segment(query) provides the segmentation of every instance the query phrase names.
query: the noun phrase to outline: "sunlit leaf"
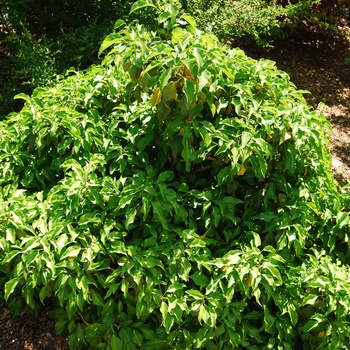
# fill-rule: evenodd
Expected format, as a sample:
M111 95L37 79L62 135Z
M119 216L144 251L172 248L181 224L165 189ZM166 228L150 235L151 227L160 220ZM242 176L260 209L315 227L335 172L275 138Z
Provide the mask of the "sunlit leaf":
M184 31L180 28L174 28L174 30L172 32L172 37L171 41L173 45L177 43L179 40L180 39L185 35Z
M208 70L203 70L205 71L202 71L200 75L199 74L197 89L198 95L202 90L210 81L212 75L211 74Z
M194 28L196 27L196 23L195 19L191 16L187 14L184 14L180 17L182 18L187 22Z
M4 292L4 297L6 301L8 300L11 295L14 291L19 282L19 278L13 278L5 283Z
M112 33L107 36L102 43L99 49L98 53L99 57L102 53L104 51L111 46L121 41L122 39L119 33ZM120 24L119 26L122 24L120 23L118 24Z
M131 8L130 13L130 14L134 12L135 11L141 10L143 8L148 7L152 7L158 10L158 7L154 5L151 1L139 0L135 2L134 2Z
M66 259L72 259L76 258L79 254L81 250L81 247L74 245L73 246L69 246L66 250L64 250L61 256L61 260Z
M195 83L191 80L185 79L184 85L184 89L183 90L185 94L187 99L186 102L186 108L189 109L192 104L196 99L197 95L196 92L196 88Z
M200 300L204 299L204 295L200 292L198 290L194 290L192 289L190 290L186 290L187 295L188 294L195 299Z

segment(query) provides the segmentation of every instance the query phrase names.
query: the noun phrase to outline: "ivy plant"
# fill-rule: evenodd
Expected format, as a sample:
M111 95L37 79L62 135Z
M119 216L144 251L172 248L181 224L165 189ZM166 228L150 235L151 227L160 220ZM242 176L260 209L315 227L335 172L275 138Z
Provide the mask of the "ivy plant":
M158 17L158 30L152 31L118 21L115 32L107 36L99 51L106 54L102 63L82 72L73 72L54 87L36 89L32 96L18 95L26 104L20 113L10 115L0 123L0 249L0 293L16 316L24 307L38 314L42 304L50 304L57 331L67 333L71 349L248 349L346 348L349 343L350 304L349 237L349 196L340 191L331 173L331 156L327 146L330 128L324 116L310 108L287 74L277 69L272 61L250 59L243 51L222 46L216 37L198 31L194 18L183 12L178 2L137 1L131 12L151 8Z

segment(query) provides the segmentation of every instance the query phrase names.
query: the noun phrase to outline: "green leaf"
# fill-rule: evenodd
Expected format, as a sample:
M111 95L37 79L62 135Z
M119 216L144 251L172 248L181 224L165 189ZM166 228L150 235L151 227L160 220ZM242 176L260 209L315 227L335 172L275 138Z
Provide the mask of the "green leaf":
M148 215L150 211L150 204L149 200L145 197L142 197L142 201L141 212L143 214L142 218L144 221L147 220Z
M55 244L57 248L57 253L60 255L63 249L67 244L68 240L68 236L65 234L61 234L56 240Z
M127 255L127 249L124 242L123 242L119 240L113 239L114 240L110 240L106 245L106 247L108 251L108 253L112 253L119 254Z
M120 338L122 339L125 347L128 348L129 348L132 343L133 337L133 333L131 328L127 327L121 327L119 333Z
M266 331L270 332L274 325L276 321L276 318L270 314L269 310L265 305L263 306L264 310L264 323Z
M153 201L151 202L151 206L152 206L156 221L160 222L162 224L163 228L165 228L167 227L167 223L166 216L164 212L164 206L158 201Z
M122 39L121 35L117 33L111 33L113 34L109 34L103 41L100 47L98 52L98 56L100 56L102 53L104 51L111 46L121 41Z
M119 338L114 334L113 334L109 337L108 341L111 349L121 349L123 345L123 344L120 338Z
M33 236L35 237L24 238L22 241L23 245L24 243L23 252L27 252L34 249L35 248L39 246L40 246L40 240L41 240L39 236Z
M10 251L10 252L6 254L5 258L1 261L1 264L4 265L12 261L17 255L21 254L21 250L14 250ZM7 237L6 238L7 240Z
M18 93L20 94L16 94L14 97L14 99L22 99L28 102L31 102L30 96L27 95L23 93Z
M63 253L60 258L61 260L66 259L75 259L79 254L82 248L76 245L72 245L74 246L69 246Z
M172 33L172 37L171 41L172 45L175 45L179 40L180 39L183 37L184 37L185 33L181 28L177 27L173 29Z
M126 216L125 227L127 230L131 228L133 223L135 222L135 220L137 213L137 208L133 207L135 208L130 207L132 208L128 208L125 215Z
M191 16L187 14L184 14L180 17L183 19L187 22L194 28L196 28L196 22L194 18L194 17Z
M231 167L227 166L220 170L220 171L217 177L218 179L218 184L219 186L226 182L230 179L231 175Z
M168 288L166 292L167 293L173 293L179 290L183 291L184 285L179 282L175 282L171 284Z
M124 20L120 19L119 19L115 22L114 27L114 29L120 28L122 26L126 24Z
M12 279L6 282L4 288L4 297L7 302L10 296L14 291L19 282L20 279L18 278L12 278Z
M159 90L162 91L163 91L164 87L168 84L168 82L172 75L172 71L174 71L170 68L163 71L159 78Z
M200 305L198 313L198 321L200 322L202 321L206 324L210 318L210 315L208 311L207 310L206 306L202 304L203 305Z
M39 293L39 299L42 304L47 296L48 298L48 294L50 294L51 290L51 286L49 284L45 284L47 285L44 285L41 289Z
M193 147L189 142L185 142L185 143L181 152L181 155L185 161L185 165L187 173L188 172L190 172L191 168L191 164L196 158L196 152Z
M201 71L203 66L203 59L205 56L205 54L203 54L205 51L196 47L193 50L193 54L196 60L196 62L198 66L198 70ZM199 93L199 90L198 91Z
M143 337L142 337L141 333L134 329L133 330L133 341L137 346L141 348L142 346L143 341Z
M206 70L205 70L201 72L198 78L197 93L199 94L202 90L209 82L212 76L210 72Z
M195 273L190 276L190 277L194 282L197 285L203 288L207 287L209 285L209 281L207 277L202 273L198 271L195 272Z
M163 322L163 326L164 324L167 333L169 333L174 323L174 319L170 313L169 312L167 304L163 301L162 302L160 308L160 313L161 311Z
M297 324L298 320L298 311L294 303L293 302L289 302L287 305L287 309L291 319L293 327L294 326Z
M160 9L156 6L149 0L149 1L142 0L138 0L132 5L131 9L130 14L134 12L135 11L141 10L143 8L148 7L152 7L156 9L158 11L160 11Z
M245 131L244 130L242 134L242 138L241 147L244 148L245 148L252 137L251 133Z
M165 348L163 347L167 345L167 341L162 339L157 339L153 340L149 340L144 343L143 346L144 349L153 350L153 349L155 350Z
M145 256L144 259L145 266L148 268L153 268L157 266L163 268L162 261L158 259L154 258L150 256Z
M147 326L148 325L143 324L139 326L138 330L140 330L145 339L150 340L156 340L158 338L154 331Z
M123 293L125 298L127 297L129 290L129 282L128 280L124 278L122 281L121 286L121 290Z
M278 269L275 267L267 263L268 264L264 264L264 268L266 268L270 273L273 278L280 284L282 284L282 278L280 273Z
M191 266L190 261L186 258L185 257L181 259L181 266L178 272L179 277L185 281L188 281L189 275L190 272L192 267Z
M305 323L307 324L304 324L301 328L300 326L300 331L307 332L309 332L314 329L319 325L319 321L314 319L310 319L310 320Z
M199 300L203 300L204 298L204 296L200 291L191 289L189 290L188 290L185 292L194 298L194 299Z
M99 306L104 306L104 302L103 299L100 294L93 289L90 290L90 291L93 304Z
M165 181L170 180L172 179L174 175L173 171L167 170L168 171L161 172L158 177L157 180L157 184L161 183Z
M189 110L192 104L195 100L197 95L196 94L196 87L195 83L192 80L186 79L185 78L184 83L183 91L186 96L187 101L186 102L186 108Z

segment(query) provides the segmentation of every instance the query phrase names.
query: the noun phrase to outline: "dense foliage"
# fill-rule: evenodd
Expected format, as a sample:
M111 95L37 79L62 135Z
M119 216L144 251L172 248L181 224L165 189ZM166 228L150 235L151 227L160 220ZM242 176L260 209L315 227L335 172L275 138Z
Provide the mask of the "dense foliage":
M271 61L250 59L239 49L228 50L215 37L196 30L194 19L172 2L162 6L139 0L132 10L152 7L159 17L159 30L152 32L141 26L125 26L121 20L115 24L121 30L106 37L99 52L109 51L102 64L64 78L54 88L37 88L31 97L19 95L27 102L20 113L10 115L0 125L0 259L0 283L2 292L13 312L18 314L25 306L37 312L41 304L50 303L59 332L68 332L71 349L227 349L238 348L261 349L328 348L337 349L349 348L350 299L349 242L349 197L339 193L331 172L331 157L328 148L329 124L323 116L308 107L302 94Z
M350 18L349 13L349 3L344 1L314 0L279 1L259 0L252 1L248 0L231 1L225 0L183 0L183 2L191 14L197 19L199 28L214 33L222 40L231 40L235 38L252 38L260 46L268 46L275 38L286 38L305 24L321 27L334 31L340 31L336 25L338 18Z

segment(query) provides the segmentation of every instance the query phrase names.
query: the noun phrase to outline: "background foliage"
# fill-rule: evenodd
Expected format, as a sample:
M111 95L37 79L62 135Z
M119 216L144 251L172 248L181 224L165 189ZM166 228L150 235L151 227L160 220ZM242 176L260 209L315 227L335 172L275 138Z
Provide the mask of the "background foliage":
M34 87L53 85L59 74L64 74L69 68L84 69L93 63L97 63L97 50L104 37L111 31L116 18L125 16L129 11L131 4L127 1L98 0L94 1L79 1L75 0L53 1L3 0L0 21L0 39L3 49L2 56L0 60L1 84L0 96L1 100L0 115L4 116L14 109L18 110L23 106L19 103L14 104L13 97L20 92L30 94Z
M187 0L182 2L184 2L189 12L197 19L199 27L206 31L213 32L222 40L232 40L232 38L253 38L257 45L262 46L269 45L275 38L285 38L305 24L320 26L329 30L338 31L337 22L337 18L349 17L349 5L344 1L313 0L285 1L271 1L261 0L251 1L247 0L231 1L223 0L215 1Z
M26 103L20 113L13 113L0 123L0 202L0 292L16 315L25 307L35 312L45 303L51 304L58 332L68 332L71 349L110 349L217 349L248 348L252 349L349 348L349 195L340 193L331 173L331 156L328 148L329 124L323 116L308 107L301 91L297 90L286 73L279 71L271 61L250 59L240 50L223 47L216 37L197 31L194 19L173 2L162 5L138 0L132 10L149 8L158 18L158 30L152 31L141 25L125 25L122 20L116 23L118 29L103 41L99 54L109 51L101 65L93 65L84 72L74 72L51 87L35 89L32 96L18 95Z

